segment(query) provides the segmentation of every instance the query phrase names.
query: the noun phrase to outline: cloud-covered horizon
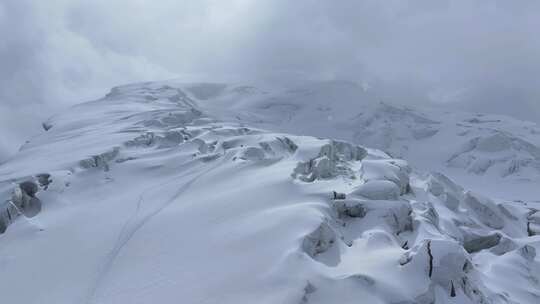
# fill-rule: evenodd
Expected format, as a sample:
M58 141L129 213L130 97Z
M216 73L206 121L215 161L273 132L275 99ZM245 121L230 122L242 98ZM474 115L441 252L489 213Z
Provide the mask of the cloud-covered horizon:
M101 96L111 87L123 83L181 77L213 81L227 79L262 79L285 82L304 80L324 80L343 79L376 84L385 92L385 97L404 103L427 101L456 104L465 109L493 111L539 121L540 105L540 2L532 0L515 1L493 0L423 0L297 1L275 0L199 0L195 1L101 0L90 1L78 0L3 0L0 5L0 114L24 113L16 129L13 121L3 122L0 142L24 133L27 125L34 127L37 119L67 105Z

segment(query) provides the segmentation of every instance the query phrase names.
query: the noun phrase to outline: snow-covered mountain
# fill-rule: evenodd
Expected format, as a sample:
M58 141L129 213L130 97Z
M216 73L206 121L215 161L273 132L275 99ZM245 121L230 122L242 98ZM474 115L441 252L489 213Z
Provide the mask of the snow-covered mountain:
M0 166L0 280L0 292L5 303L418 303L538 303L540 299L540 264L535 252L540 248L540 203L534 201L540 176L540 127L501 116L406 108L381 102L373 93L355 84L343 82L312 83L292 88L257 85L201 83L188 84L171 81L118 86L102 99L77 106L44 122L44 133L25 144L19 153Z
M540 127L534 123L522 121L499 115L442 110L438 108L414 108L390 104L379 99L376 94L355 83L347 82L308 83L307 85L290 88L259 87L207 84L185 85L185 91L193 93L194 97L203 99L208 111L214 113L219 109L219 115L252 126L289 133L344 140L385 151L396 157L405 158L421 170L442 172L480 192L505 199L533 200L540 196L540 189L537 185L540 181ZM504 188L492 186L495 184L504 184Z

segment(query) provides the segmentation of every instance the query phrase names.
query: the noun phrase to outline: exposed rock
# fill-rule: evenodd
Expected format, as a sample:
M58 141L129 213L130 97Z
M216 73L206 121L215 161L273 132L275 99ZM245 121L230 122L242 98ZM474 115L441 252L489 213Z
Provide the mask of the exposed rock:
M482 250L487 249L494 247L500 243L502 236L497 233L483 236L471 236L468 240L464 242L463 246L465 250L469 253L474 253Z
M335 170L335 164L333 164L327 156L316 158L306 163L299 163L295 169L293 173L293 177L297 177L301 180L307 182L312 182L318 179L324 179L333 177L333 174Z
M153 132L147 132L142 134L135 138L124 143L125 147L148 147L156 145L159 148L169 148L177 146L186 140L186 136L183 130L171 130L163 132L160 136Z
M21 214L27 217L35 217L41 210L41 201L35 196L39 190L38 186L33 180L28 180L18 184L14 189L10 200L1 205L0 206L0 234L5 232L8 226Z
M52 184L51 175L47 173L44 173L36 175L36 177L40 186L45 190L47 190L51 182Z
M337 214L339 218L349 217L356 218L361 218L365 216L367 212L366 208L363 206L364 201L355 199L338 199L333 202L333 207Z
M28 217L32 217L38 214L41 210L41 202L35 195L39 189L37 184L33 181L26 181L21 183L14 189L11 201L19 211Z
M95 155L90 158L82 160L79 163L81 167L86 169L95 168L103 169L105 171L109 171L109 162L116 158L118 155L120 150L119 147L116 147L111 150L107 152L101 154Z
M340 175L354 175L351 170L347 165L347 162L352 161L360 161L367 155L367 151L362 148L345 142L335 141L331 140L330 143L323 145L320 149L318 156L309 160L306 162L300 162L294 170L291 177L307 182L312 182L319 179L328 179Z
M509 238L504 236L500 239L499 243L490 249L490 252L497 255L503 255L516 249L517 249L518 245L517 246L516 242Z
M345 193L341 193L334 191L332 193L332 199L337 200L339 199L340 200L346 199L346 195Z
M124 143L125 146L130 147L144 147L151 146L154 142L155 138L155 134L152 132L147 132L145 133L140 135L135 138Z
M255 161L259 161L265 159L265 153L261 148L255 147L247 147L247 148L243 150L239 158L243 160Z
M158 148L169 148L177 146L183 142L184 142L184 134L180 131L165 131L163 135L158 137Z
M50 130L53 126L51 123L47 122L43 122L42 124L42 128L46 131Z
M305 287L304 288L304 293L302 297L301 302L302 304L307 303L308 303L309 297L309 296L317 291L317 288L312 284L308 281Z
M530 261L534 261L534 260L536 256L536 249L533 247L529 245L525 245L519 249L519 254L527 260Z
M26 181L19 184L19 188L23 191L23 193L31 197L35 197L35 195L38 191L39 189L37 184L33 181Z
M327 251L334 244L336 240L336 234L332 228L325 222L324 222L314 231L305 237L303 241L303 249L309 256L313 258L317 255Z
M168 115L160 118L160 122L164 125L170 127L180 127L192 122L196 119L202 116L202 112L198 110L192 108L187 111L179 111L172 113L172 112Z
M276 137L275 140L260 142L259 145L264 149L266 153L269 153L275 156L281 156L287 154L291 154L295 152L298 148L298 147L290 138L286 137Z
M436 196L440 196L444 194L445 194L445 189L443 185L432 175L431 175L428 177L427 188L428 186L427 190L432 194Z

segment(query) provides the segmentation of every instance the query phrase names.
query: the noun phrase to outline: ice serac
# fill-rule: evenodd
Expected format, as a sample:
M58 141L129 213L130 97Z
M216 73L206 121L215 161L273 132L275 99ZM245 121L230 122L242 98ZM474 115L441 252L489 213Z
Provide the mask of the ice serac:
M308 83L290 88L263 85L259 88L242 85L231 85L203 102L212 106L208 110L226 115L229 119L265 129L277 130L281 132L341 140L364 146L383 150L396 158L405 158L412 166L425 170L441 172L468 185L474 191L486 193L509 200L535 200L540 194L540 188L536 186L540 181L539 153L540 149L540 127L532 122L521 121L505 116L443 110L438 108L402 106L390 101L383 101L373 92L351 82L331 81ZM494 184L505 184L504 189L491 186Z
M0 269L0 294L6 303L261 303L372 303L538 303L540 268L538 258L540 227L540 206L534 202L520 202L487 197L440 172L424 173L392 150L409 140L420 145L448 133L446 120L377 102L360 115L344 104L327 102L337 94L370 96L351 83L328 83L274 94L252 86L216 84L185 84L172 81L135 84L115 88L106 97L76 107L47 121L48 129L25 145L17 155L0 166ZM533 155L529 145L497 134L459 151L464 158L493 155L512 149ZM362 144L387 140L386 153ZM463 121L468 127L493 123L478 119ZM334 135L335 127L355 135L349 138ZM462 128L471 129L466 141L479 131L474 127ZM381 125L387 138L378 137ZM288 125L297 123L297 131Z
M305 181L312 182L318 179L329 179L340 175L352 177L356 177L353 171L348 165L348 162L352 162L362 160L367 154L366 150L358 146L353 145L349 143L334 140L330 140L320 148L318 154L314 157L305 162L299 162L292 175L295 178Z

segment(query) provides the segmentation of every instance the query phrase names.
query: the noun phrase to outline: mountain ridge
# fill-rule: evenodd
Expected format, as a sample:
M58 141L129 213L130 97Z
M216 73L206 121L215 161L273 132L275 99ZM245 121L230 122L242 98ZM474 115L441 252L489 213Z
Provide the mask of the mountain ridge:
M463 187L441 173L428 173L393 155L393 145L414 144L452 130L417 112L373 101L372 105L361 104L368 118L358 118L357 109L351 109L346 98L328 103L338 93L353 98L368 92L349 83L281 91L241 86L153 82L117 87L103 99L82 104L48 120L48 130L25 145L18 154L0 166L1 221L6 229L0 237L0 263L4 273L0 289L8 302L39 303L174 303L178 301L216 303L355 303L360 298L371 303L535 303L540 296L540 288L534 278L540 274L536 251L539 247L540 221L537 215L540 204L532 201L518 202L487 197ZM396 124L381 134L392 137L386 152L331 136L357 124L376 132L383 123ZM500 151L499 141L487 139L487 143L479 143L465 153ZM485 131L486 116L475 116L470 137ZM381 133L363 133L375 140Z

